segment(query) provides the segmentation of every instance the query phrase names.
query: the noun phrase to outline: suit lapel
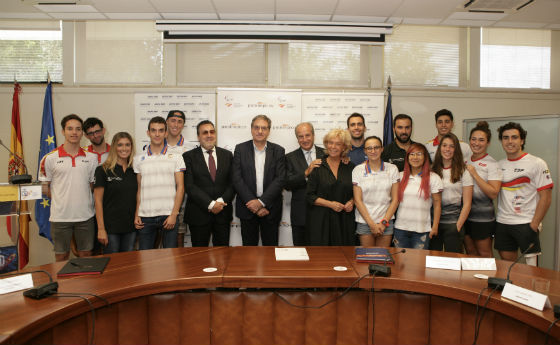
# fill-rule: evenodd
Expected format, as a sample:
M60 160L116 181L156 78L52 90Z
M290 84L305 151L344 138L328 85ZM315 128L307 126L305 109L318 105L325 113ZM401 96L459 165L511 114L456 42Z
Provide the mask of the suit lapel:
M303 151L300 147L296 156L297 162L303 169L306 169L308 165L307 162L305 155Z

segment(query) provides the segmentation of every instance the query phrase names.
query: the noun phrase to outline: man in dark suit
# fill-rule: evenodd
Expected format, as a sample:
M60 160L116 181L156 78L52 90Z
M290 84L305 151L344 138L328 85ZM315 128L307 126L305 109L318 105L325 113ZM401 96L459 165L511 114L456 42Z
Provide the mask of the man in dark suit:
M285 150L281 146L267 141L271 126L271 120L265 115L257 115L252 119L251 128L252 140L236 145L233 160L233 183L238 195L236 201L236 214L241 220L242 243L246 246L258 246L259 232L264 246L278 246L278 227L282 213L282 191L285 179Z
M235 194L232 184L232 163L233 157L230 151L215 146L216 142L216 133L214 125L209 120L204 120L197 125L197 134L200 146L183 154L186 168L185 177L185 189L188 195L184 220L189 226L193 247L209 245L210 235L212 235L212 242L214 246L229 246L230 225L232 218L232 201Z
M321 164L321 159L325 154L323 149L314 144L314 129L311 123L307 122L303 122L296 126L295 133L300 147L286 155L287 178L286 179L286 189L292 191L291 206L291 213L290 215L293 241L294 246L306 246L305 238L306 196L307 178L314 168Z

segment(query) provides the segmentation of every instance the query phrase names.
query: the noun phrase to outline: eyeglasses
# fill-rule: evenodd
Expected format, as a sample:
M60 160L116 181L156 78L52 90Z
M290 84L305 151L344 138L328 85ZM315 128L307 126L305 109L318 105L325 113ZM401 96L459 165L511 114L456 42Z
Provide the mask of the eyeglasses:
M374 151L378 151L382 149L382 146L367 146L369 147L365 147L364 150L369 152Z
M202 132L201 131L201 135L205 135L212 134L212 135L216 133L216 131L214 130L206 130Z
M86 135L90 136L97 135L102 133L103 129L98 129L98 130L87 132L86 131Z
M411 152L409 155L409 156L414 157L421 157L425 154L424 153L419 151L420 152Z
M260 130L264 131L269 130L269 127L267 126L252 126L253 129L257 131Z

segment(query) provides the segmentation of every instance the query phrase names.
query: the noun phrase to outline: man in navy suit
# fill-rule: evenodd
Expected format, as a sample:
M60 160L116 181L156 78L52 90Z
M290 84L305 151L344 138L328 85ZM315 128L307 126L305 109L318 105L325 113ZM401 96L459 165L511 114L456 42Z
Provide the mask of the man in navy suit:
M241 220L242 243L246 246L258 246L259 232L264 246L278 246L278 227L282 213L282 191L285 179L285 150L281 146L267 141L271 126L271 120L265 115L257 115L252 119L251 128L252 140L236 145L233 160L233 183L238 195L236 201L236 214Z
M306 246L305 235L306 196L307 179L312 170L321 164L321 160L325 155L323 149L314 144L314 129L311 123L304 122L297 125L295 129L296 138L300 147L286 155L287 176L286 181L286 189L292 191L291 206L291 213L290 215L293 241L294 246Z
M185 162L186 170L184 178L185 182L185 189L188 194L184 220L189 226L193 247L200 246L208 246L211 234L213 246L229 246L230 225L232 218L232 201L235 194L232 184L232 163L233 157L230 151L220 148L216 146L216 131L212 122L205 120L197 124L197 134L200 146L184 153L183 158Z

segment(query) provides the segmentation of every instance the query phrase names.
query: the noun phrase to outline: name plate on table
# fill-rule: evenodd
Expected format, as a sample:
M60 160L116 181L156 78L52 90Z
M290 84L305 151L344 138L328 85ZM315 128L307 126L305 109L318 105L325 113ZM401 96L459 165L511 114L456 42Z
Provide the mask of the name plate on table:
M426 256L426 268L448 269L449 270L461 270L461 259L459 258L444 257L436 256Z
M542 311L544 307L551 308L551 304L548 296L537 292L520 287L510 283L506 283L501 295L501 296L505 298L522 304L535 309Z
M477 271L491 270L496 271L496 263L495 258L461 258L462 270L479 270Z
M275 248L275 256L277 261L309 261L309 257L306 248Z

